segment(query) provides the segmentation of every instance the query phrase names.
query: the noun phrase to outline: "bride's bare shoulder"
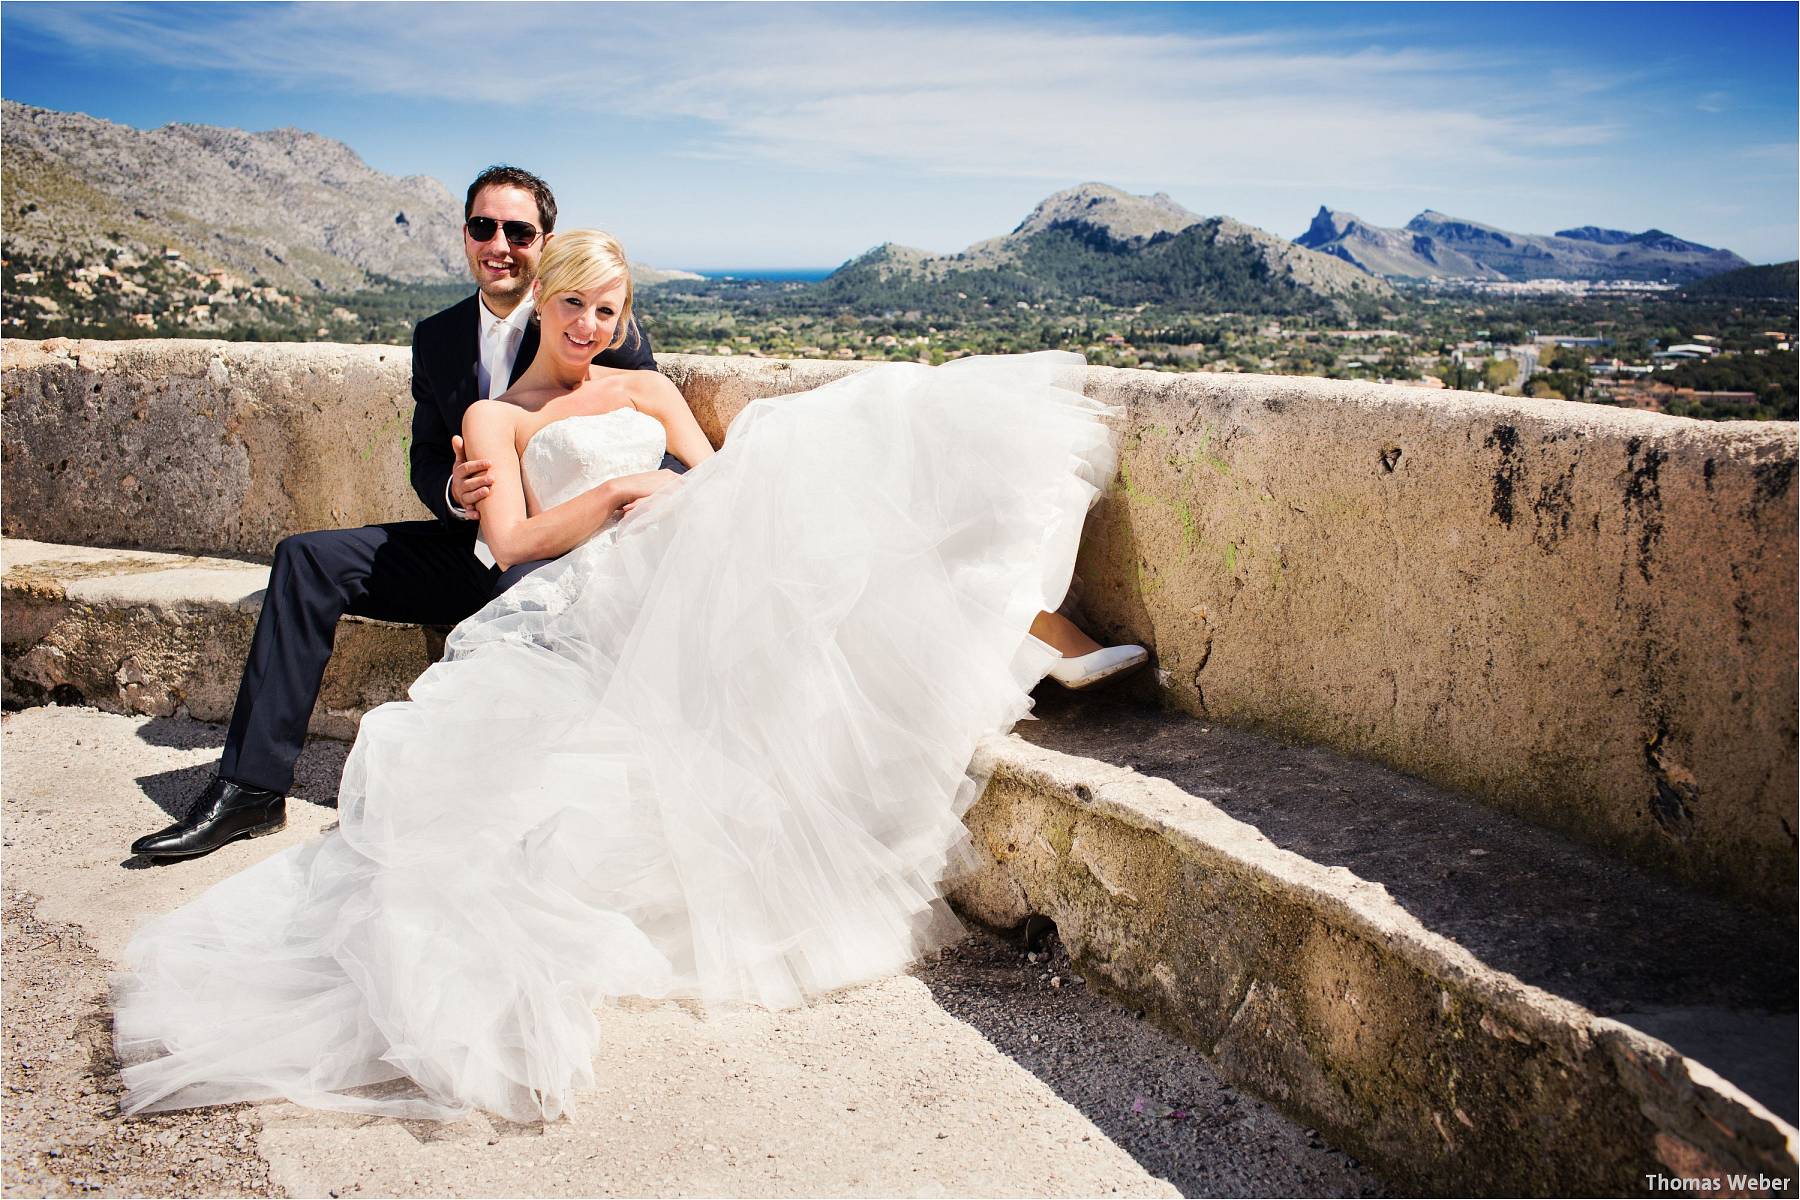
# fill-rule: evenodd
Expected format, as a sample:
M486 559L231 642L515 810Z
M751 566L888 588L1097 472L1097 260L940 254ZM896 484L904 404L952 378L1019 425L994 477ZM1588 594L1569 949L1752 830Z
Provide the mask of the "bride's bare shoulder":
M516 430L519 420L526 410L508 400L497 398L475 400L465 411L462 421L463 434L465 438L481 433L510 432Z
M680 391L670 379L655 370L630 370L621 372L621 385L635 407L652 411L671 402L684 403Z
M465 411L465 423L474 415L485 421L501 421L514 422L526 411L523 406L506 399L496 398L475 399Z

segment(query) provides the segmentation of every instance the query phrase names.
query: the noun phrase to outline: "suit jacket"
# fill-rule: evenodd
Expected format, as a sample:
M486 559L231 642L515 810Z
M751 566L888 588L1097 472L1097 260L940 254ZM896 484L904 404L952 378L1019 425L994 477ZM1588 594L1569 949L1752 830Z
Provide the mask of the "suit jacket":
M478 523L459 518L446 503L446 488L454 463L451 435L460 433L464 413L477 398L480 324L478 293L420 322L415 328L413 344L412 389L415 405L409 454L411 483L419 498L438 518L474 536ZM657 370L651 344L633 320L631 333L620 348L604 351L593 360L597 365L625 369ZM508 384L527 368L539 347L539 326L528 322ZM665 456L665 465L679 463Z

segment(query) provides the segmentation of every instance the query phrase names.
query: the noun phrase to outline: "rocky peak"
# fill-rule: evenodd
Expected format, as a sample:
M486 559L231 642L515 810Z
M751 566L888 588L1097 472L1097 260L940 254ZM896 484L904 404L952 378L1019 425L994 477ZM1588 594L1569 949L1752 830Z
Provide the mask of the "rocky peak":
M1627 240L1645 249L1677 254L1697 253L1702 254L1711 254L1716 252L1714 248L1686 240L1656 228L1632 236Z
M1513 238L1504 231L1475 222L1453 217L1433 210L1425 210L1408 222L1405 228L1409 231L1446 239L1454 243L1480 245L1492 244L1510 249L1514 244Z
M1591 225L1557 231L1554 236L1573 240L1590 242L1602 245L1618 245L1631 241L1634 235L1626 231L1604 228Z
M1173 234L1202 221L1202 217L1184 208L1164 192L1146 196L1135 195L1103 183L1089 182L1054 194L1042 201L1024 221L1012 231L1012 236L1026 236L1049 229L1070 224L1085 226L1103 233L1115 241L1128 242L1148 239L1162 233Z
M1322 205L1313 219L1307 231L1294 240L1300 245L1315 249L1353 233L1362 223L1359 217L1351 213L1332 210Z

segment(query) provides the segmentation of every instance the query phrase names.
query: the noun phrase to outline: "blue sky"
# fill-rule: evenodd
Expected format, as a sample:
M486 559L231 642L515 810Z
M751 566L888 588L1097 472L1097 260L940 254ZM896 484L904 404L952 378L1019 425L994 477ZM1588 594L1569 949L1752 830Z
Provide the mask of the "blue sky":
M639 261L670 267L830 266L887 239L946 252L1012 228L1046 194L1088 179L1170 196L1201 215L1227 214L1292 238L1322 204L1393 226L1428 208L1529 233L1591 223L1635 231L1654 226L1765 262L1797 257L1796 4L722 4L63 4L9 0L0 11L0 89L7 98L147 128L176 120L259 130L290 125L341 139L382 172L433 175L457 192L484 164L508 160L540 172L556 186L565 228L599 224L616 232Z

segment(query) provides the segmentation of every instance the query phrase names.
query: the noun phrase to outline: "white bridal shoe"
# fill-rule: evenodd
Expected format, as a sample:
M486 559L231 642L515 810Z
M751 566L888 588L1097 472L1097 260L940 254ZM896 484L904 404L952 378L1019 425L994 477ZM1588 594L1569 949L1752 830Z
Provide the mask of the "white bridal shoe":
M1148 661L1148 651L1141 645L1126 644L1104 647L1088 654L1070 658L1059 658L1049 671L1050 677L1069 689L1078 690L1088 687L1140 666Z

